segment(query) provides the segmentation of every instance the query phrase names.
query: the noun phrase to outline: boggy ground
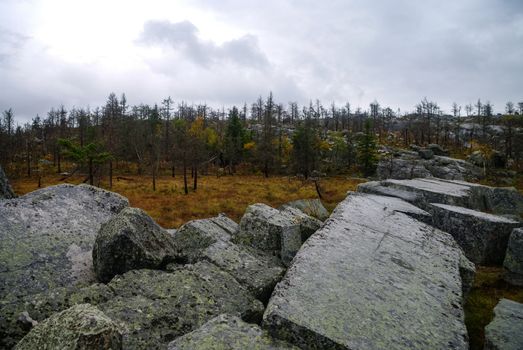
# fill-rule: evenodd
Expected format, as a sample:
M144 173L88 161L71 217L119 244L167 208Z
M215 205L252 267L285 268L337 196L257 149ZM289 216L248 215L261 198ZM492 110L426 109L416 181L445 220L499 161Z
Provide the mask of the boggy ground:
M107 181L101 182L101 187L118 193L128 198L131 206L143 209L163 227L168 228L176 228L190 220L211 217L223 213L238 222L248 205L260 202L276 207L289 201L306 198L317 198L314 182L280 176L265 178L261 176L249 175L216 177L211 175L207 176L198 175L198 186L197 191L192 191L192 180L189 175L189 193L185 195L183 189L183 176L159 176L156 182L156 192L152 188L152 180L150 176L134 176L127 175L123 177L115 176L110 190ZM348 190L354 191L357 185L366 180L344 176L324 178L320 183L324 204L330 212L346 195ZM37 189L37 180L33 178L12 179L11 184L17 195L22 195ZM65 182L60 180L61 175L47 176L43 181L42 186L49 186ZM84 176L67 178L66 183L79 184L86 178Z
M180 175L174 178L167 176L160 176L157 180L157 191L152 191L152 181L150 176L136 176L124 175L125 179L118 179L115 175L112 191L119 193L128 198L132 206L144 209L162 226L168 228L177 227L190 220L211 217L223 212L236 221L240 219L248 205L258 202L262 202L275 207L292 200L304 198L318 198L313 182L304 182L299 179L284 177L266 177L250 175L215 177L217 176L199 176L197 192L192 191L192 182L189 176L190 187L188 196L183 193L183 179ZM502 297L523 303L523 288L512 286L502 280L502 268L478 267L475 282L465 304L466 321L472 350L483 348L484 328L493 318L493 309ZM321 184L324 204L330 211L345 197L347 191L356 189L357 184L365 181L362 179L341 176L322 179ZM37 189L37 181L33 178L22 178L11 181L12 187L19 196ZM43 178L43 187L62 183L59 175ZM67 179L68 183L79 184L86 178L78 176ZM518 176L515 183L519 190L523 192L523 176ZM108 190L108 184L105 180L100 185Z

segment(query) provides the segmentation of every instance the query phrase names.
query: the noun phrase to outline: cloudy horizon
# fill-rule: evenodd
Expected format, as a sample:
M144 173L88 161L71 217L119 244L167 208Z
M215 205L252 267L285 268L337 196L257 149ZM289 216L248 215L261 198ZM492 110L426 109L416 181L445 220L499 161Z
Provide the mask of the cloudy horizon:
M303 105L319 98L324 104L350 102L353 107L367 109L370 102L376 100L383 106L409 111L424 97L437 102L448 113L454 101L463 106L481 99L493 103L495 112L503 112L506 101L523 102L523 93L519 81L523 75L523 2L515 0L411 1L393 1L336 0L325 2L287 0L249 1L169 1L161 0L141 1L0 0L0 110L12 108L18 121L31 119L37 114L43 115L52 107L63 105L67 108L103 105L110 92L125 93L129 104L156 103L170 95L175 102L202 103L217 107L250 103L272 91L277 101L284 103L295 101Z

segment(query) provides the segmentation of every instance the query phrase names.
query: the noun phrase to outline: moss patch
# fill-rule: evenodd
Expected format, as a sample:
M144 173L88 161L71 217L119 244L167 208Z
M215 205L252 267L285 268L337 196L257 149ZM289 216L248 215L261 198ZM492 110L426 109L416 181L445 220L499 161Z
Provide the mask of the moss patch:
M470 341L470 350L483 349L484 337L484 328L492 319L494 315L493 310L501 298L504 298L523 303L523 287L517 287L506 283L503 279L503 269L496 267L483 267L479 266L477 270L474 285L469 294L465 306L465 322L468 330Z

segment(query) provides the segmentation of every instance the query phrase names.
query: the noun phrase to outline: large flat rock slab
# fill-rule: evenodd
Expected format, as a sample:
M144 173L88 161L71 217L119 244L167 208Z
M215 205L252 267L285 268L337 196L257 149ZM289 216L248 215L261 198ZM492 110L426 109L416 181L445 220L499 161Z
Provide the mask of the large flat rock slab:
M428 216L426 212L402 200L391 197L353 193L340 203L324 226L307 240L294 259L286 275L273 292L264 316L264 325L273 336L286 340L304 348L357 349L468 349L467 332L464 323L462 280L460 271L470 264L450 235L421 222L413 217Z
M506 299L501 299L497 306L494 309L494 319L485 327L485 350L518 350L523 349L523 304Z
M432 203L429 210L433 215L433 222L436 227L451 234L456 240L463 250L465 254L472 262L482 265L487 265L502 266L510 235L513 229L523 225L523 223L507 218L466 208L444 204Z
M109 220L129 204L127 199L117 194L87 185L59 185L39 190L17 198L0 201L0 347L9 347L25 333L16 326L17 315L12 310L19 310L33 295L49 293L55 289L87 286L95 281L92 264L92 249L96 235L101 225Z
M231 315L223 314L211 320L198 329L181 337L178 338L169 344L168 350L214 350L218 349L237 350L255 349L256 350L297 350L300 349L282 341L276 340L267 335L258 325L246 323L239 318Z
M383 195L400 198L425 209L429 207L431 203L438 203L465 207L471 209L488 212L493 214L513 216L519 219L523 211L523 196L515 188L509 187L493 187L456 180L449 180L433 178L418 178L410 180L398 180L392 179L380 181L367 182L358 186L358 192Z
M0 278L3 282L0 286L0 299L10 296L21 296L44 291L50 288L79 284L88 284L94 281L91 252L97 233L102 223L106 222L128 205L128 200L120 195L87 185L58 185L33 192L15 199L0 201L0 242Z

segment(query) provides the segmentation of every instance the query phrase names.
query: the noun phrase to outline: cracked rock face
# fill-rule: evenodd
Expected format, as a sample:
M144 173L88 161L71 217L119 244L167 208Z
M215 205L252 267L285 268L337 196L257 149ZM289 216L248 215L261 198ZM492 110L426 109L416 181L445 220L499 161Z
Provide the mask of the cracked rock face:
M264 325L272 335L303 347L342 349L448 349L468 349L467 332L464 324L463 301L463 285L460 273L466 260L461 250L450 235L413 218L429 215L422 210L397 198L363 194L349 195L336 209L324 226L309 239L295 257L283 280L278 284L272 295L264 315Z
M282 341L276 340L267 335L259 326L247 323L235 316L224 314L209 321L196 330L183 336L178 338L169 344L168 350L213 350L217 349L240 350L289 350L293 349L297 350L300 349Z
M443 204L432 203L429 210L433 215L433 222L435 226L442 230L451 234L469 259L476 264L487 265L502 266L510 235L513 229L522 225L521 223L501 216L486 213L466 208Z
M494 319L485 328L485 341L484 350L519 350L523 348L523 304L513 301L505 299L501 299L497 306L494 309Z
M57 288L75 286L80 287L89 285L95 281L92 264L91 251L100 225L109 220L129 204L127 199L117 194L87 185L58 185L39 190L17 198L0 201L0 281L0 300L3 305L19 305L25 298ZM10 346L21 336L9 326L18 315L7 314L7 307L0 307L0 346Z
M102 282L108 282L116 275L135 269L149 268L154 269L162 267L176 259L176 250L172 236L142 210L137 208L125 208L117 215L101 226L96 238L92 253L94 269L98 280Z
M299 200L293 201L287 203L283 205L280 209L287 207L295 208L300 210L306 214L315 218L321 221L327 220L329 216L329 213L322 203L320 199L303 199Z

